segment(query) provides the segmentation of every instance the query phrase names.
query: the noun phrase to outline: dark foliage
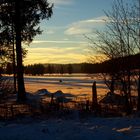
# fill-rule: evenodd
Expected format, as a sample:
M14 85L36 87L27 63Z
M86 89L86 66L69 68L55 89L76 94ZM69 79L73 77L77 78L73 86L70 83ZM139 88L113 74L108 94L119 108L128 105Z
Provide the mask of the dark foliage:
M14 90L13 88L13 84L11 80L5 77L0 76L0 101L9 97L9 96L13 94Z
M29 65L25 67L25 74L38 75L43 75L45 73L45 69L44 65L40 64L36 64L32 65Z
M68 68L68 73L71 74L72 74L73 70L72 64L69 64L67 70Z
M27 43L29 44L33 39L36 35L41 33L40 27L38 26L41 20L50 18L52 14L52 7L53 5L50 6L47 0L31 0L33 1L25 0L1 0L0 3L0 46L4 47L7 46L11 46L11 44L13 44L15 39L16 49L16 53L17 59L16 57L17 63L17 75L18 95L18 99L19 101L23 101L26 99L24 83L23 74L23 70L24 72L22 61L23 63L22 52L22 42Z
M70 74L75 73L86 73L90 74L99 73L112 73L120 71L127 70L128 66L131 70L135 70L140 68L140 64L139 62L140 58L140 54L135 54L137 55L132 55L127 57L121 58L122 57L114 59L105 61L101 63L97 63L93 64L89 63L71 64L37 64L25 66L25 73L28 74L37 75L46 73L51 74L55 73L62 74L66 73ZM34 72L37 71L39 72ZM37 74L34 74L35 73Z
M103 73L116 72L124 70L127 70L129 67L131 70L138 69L140 68L140 64L139 62L140 58L140 54L135 54L137 55L132 55L121 58L123 57L121 57L114 59L105 61L101 63L97 63L93 64L87 63L83 64L83 68L84 72L89 73Z

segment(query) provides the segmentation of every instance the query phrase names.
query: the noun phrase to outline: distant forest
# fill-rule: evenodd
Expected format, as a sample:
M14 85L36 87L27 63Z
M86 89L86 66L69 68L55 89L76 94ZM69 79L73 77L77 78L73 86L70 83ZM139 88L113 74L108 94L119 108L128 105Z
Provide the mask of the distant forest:
M137 55L133 55L123 58L121 58L121 57L110 60L105 61L101 63L97 63L93 64L89 63L69 64L36 64L28 65L24 67L24 73L30 75L35 75L52 74L62 74L83 73L90 73L88 74L97 73L104 73L113 72L126 69L129 67L131 70L138 69L140 66L140 54L135 54ZM7 74L11 74L13 73L12 64L8 63L6 68L2 70L4 72L1 72Z

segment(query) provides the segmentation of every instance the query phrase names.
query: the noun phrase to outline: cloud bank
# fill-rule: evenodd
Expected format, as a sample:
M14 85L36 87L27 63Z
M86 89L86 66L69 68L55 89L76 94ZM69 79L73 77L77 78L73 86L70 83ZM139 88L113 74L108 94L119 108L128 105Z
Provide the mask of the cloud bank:
M86 58L84 54L78 51L81 49L82 49L84 53L84 49L85 45L81 46L77 47L78 46L73 47L63 48L56 47L52 48L28 48L28 52L27 56L24 61L25 64L28 65L26 64L42 63L64 63L62 64L68 63L85 62Z
M68 26L69 27L65 30L65 34L70 35L79 35L89 33L91 33L93 29L96 29L100 26L104 26L107 20L107 17L106 16L102 16L102 17L95 18L93 19L83 20L76 22L75 22Z
M63 44L87 44L87 42L81 41L75 41L61 40L47 40L49 41L43 40L35 40L31 43L36 44L46 43L50 43Z
M48 0L48 2L53 3L56 5L68 5L73 3L73 0Z

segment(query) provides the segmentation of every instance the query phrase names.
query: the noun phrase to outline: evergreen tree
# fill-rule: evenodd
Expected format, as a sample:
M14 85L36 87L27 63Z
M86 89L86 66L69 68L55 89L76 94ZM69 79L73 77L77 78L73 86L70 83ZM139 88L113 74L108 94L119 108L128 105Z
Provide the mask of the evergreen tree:
M47 72L47 73L51 74L54 73L54 69L53 65L49 64L48 63Z
M18 98L17 96L18 101L24 101L26 98L24 83L23 72L23 66L22 61L23 63L22 52L22 48L21 44L22 42L26 43L30 43L36 35L41 33L41 31L38 25L39 24L41 20L50 18L52 14L52 6L50 6L47 0L1 0L0 3L0 43L1 46L5 46L5 44L13 43L12 41L14 37L14 39L16 42L16 53L17 59L16 57L17 63L17 70L18 90ZM13 36L12 31L13 29L14 36ZM3 36L1 36L2 35L3 33Z
M60 65L60 74L64 74L64 66L62 65Z
M68 73L71 74L72 74L73 70L73 68L71 64L68 64Z

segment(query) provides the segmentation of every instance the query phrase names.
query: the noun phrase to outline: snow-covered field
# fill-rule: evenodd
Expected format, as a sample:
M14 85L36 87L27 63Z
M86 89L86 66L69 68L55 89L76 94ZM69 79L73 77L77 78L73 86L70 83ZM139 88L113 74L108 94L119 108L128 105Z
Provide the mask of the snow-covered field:
M96 76L91 77L89 76L84 75L74 76L64 75L62 76L44 76L40 77L30 76L26 76L25 79L26 91L31 92L35 92L40 89L46 89L50 92L55 92L59 90L60 90L65 93L78 94L86 94L90 96L91 96L92 92L92 85L95 80L97 83L97 89L98 95L102 95L106 94L107 89L106 86L101 79Z
M38 118L34 116L34 117L27 116L23 118L18 118L11 120L0 121L0 140L140 140L140 118L132 117L112 118L98 118L91 115L83 117L79 116L78 111L74 111L73 114L69 114L65 117L66 116L57 117L55 116L47 117L48 113L46 116L41 116ZM91 94L91 88L93 81L97 81L97 88L98 94L105 94L106 87L101 79L94 78L88 77L25 77L26 91L34 92L40 89L46 89L51 92L55 92L59 90L65 93L78 94Z
M82 120L76 119L71 119L73 120L65 119L48 119L38 120L30 118L19 119L15 121L9 122L0 122L0 140L140 140L140 119L138 118L97 118L91 117L93 118L83 119Z

